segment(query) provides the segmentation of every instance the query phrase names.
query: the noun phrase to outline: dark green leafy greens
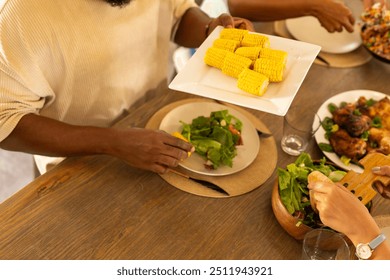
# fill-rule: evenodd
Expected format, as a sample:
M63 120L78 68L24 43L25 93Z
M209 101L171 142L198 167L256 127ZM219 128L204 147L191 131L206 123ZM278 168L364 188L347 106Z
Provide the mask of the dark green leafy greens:
M233 160L237 153L236 146L242 144L241 134L242 128L242 122L237 118L229 113L228 110L223 110L219 111L210 112L210 116L200 116L192 120L192 123L188 124L182 121L181 122L183 126L181 134L195 147L195 151L204 158L206 162L205 164L206 168L215 169L222 165L232 167L233 165Z
M288 165L286 169L278 168L278 178L279 192L282 202L290 214L299 219L302 223L314 228L321 226L321 222L318 215L313 210L310 204L309 191L307 187L308 182L307 180L308 174L315 170L320 171L335 182L340 181L346 173L345 171L338 170L332 165L327 164L325 158L315 162L311 159L310 155L306 153L302 153L296 160L295 162Z

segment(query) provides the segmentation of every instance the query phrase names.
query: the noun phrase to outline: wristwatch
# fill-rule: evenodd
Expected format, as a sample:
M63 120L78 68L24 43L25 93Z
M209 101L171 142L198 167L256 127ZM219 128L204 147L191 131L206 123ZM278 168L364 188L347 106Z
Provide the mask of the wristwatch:
M370 242L368 243L361 243L357 244L356 249L356 255L359 259L366 260L370 258L374 249L378 247L382 242L386 240L386 236L384 234L380 234Z

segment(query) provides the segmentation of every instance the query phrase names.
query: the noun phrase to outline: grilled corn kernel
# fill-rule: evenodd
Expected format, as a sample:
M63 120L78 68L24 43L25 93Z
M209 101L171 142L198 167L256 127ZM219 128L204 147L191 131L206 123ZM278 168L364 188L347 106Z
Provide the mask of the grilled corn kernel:
M183 136L180 132L175 131L175 133L174 131L171 135L182 140L186 142L189 142L189 140ZM192 156L191 155L191 152L188 152L188 157Z
M250 69L245 69L239 74L238 78L237 87L247 92L258 96L262 96L265 92L267 88L269 83L269 78L264 75Z
M259 58L260 53L262 49L261 47L240 47L236 49L235 53L242 56L249 58L254 61L255 60L258 58Z
M240 41L242 40L245 34L249 34L249 32L248 30L233 28L225 28L221 30L219 37L223 39L229 39L233 40Z
M259 58L269 58L275 60L277 60L284 64L286 64L287 60L287 52L280 50L269 48L262 48L259 53Z
M204 59L204 62L208 65L216 68L221 69L226 55L228 51L226 50L221 49L213 47L211 47L207 49Z
M241 46L252 47L256 47L254 46L265 48L269 48L270 46L270 42L268 37L267 36L255 33L248 33L247 35L246 33L241 41Z
M279 61L268 58L260 58L255 61L253 68L253 70L262 74L268 77L270 82L281 82L283 79L285 64L284 64Z
M236 49L240 46L240 42L235 40L226 39L216 38L213 43L213 47L224 49L231 52L235 52Z
M222 68L222 72L225 74L235 78L238 78L238 76L245 68L249 68L252 64L252 60L248 58L244 57L241 56L234 53L227 52Z

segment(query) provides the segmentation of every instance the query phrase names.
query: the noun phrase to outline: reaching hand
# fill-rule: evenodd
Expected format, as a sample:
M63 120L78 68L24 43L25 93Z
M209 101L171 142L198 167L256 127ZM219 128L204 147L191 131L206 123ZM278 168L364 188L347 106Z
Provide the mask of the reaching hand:
M373 173L380 175L389 176L390 178L390 166L383 166L379 167L374 167L372 170Z
M322 26L329 32L341 32L345 28L348 32L353 32L354 28L355 19L351 11L344 3L336 1L324 1L320 3L322 3L322 7L313 12L313 15L316 16Z
M311 194L316 202L316 208L318 209L321 221L326 225L337 231L341 232L349 236L355 235L363 230L363 225L367 224L376 229L378 229L368 210L350 191L343 186L334 183L317 182L310 184L307 186L311 190Z
M226 13L222 13L219 17L215 18L213 18L209 24L208 36L218 25L220 25L226 28L234 28L245 29L251 31L255 31L254 27L251 21L241 18L237 17L233 17Z
M383 198L390 199L390 185L386 185L380 181L375 181L372 186ZM390 178L390 166L382 166L380 167L374 167L372 170L373 173L379 175L385 176L389 176Z
M139 168L148 170L162 174L167 172L169 168L176 167L180 161L186 159L189 151L194 151L192 145L182 140L172 136L164 131L138 128L132 128L128 129L116 129L114 133L114 138L115 142L112 145L110 154L122 159L130 165Z

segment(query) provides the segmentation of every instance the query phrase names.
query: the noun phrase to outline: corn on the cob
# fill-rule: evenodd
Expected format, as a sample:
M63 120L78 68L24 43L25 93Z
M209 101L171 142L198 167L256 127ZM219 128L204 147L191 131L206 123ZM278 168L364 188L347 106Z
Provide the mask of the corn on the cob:
M226 55L228 51L226 50L213 47L211 47L207 49L204 59L204 61L207 65L220 69L222 69L223 63Z
M267 36L255 33L248 33L247 35L246 33L241 41L241 46L252 47L256 47L254 46L265 48L269 48L270 46L270 42L268 37Z
M253 70L249 69L245 69L239 74L238 78L237 87L247 92L258 96L262 96L265 92L267 88L269 83L269 78L264 75Z
M263 48L260 50L259 57L260 58L269 58L275 60L277 60L284 64L286 64L287 60L287 52L280 50L269 48Z
M216 38L213 43L213 47L219 48L221 49L225 49L231 52L235 52L235 51L240 45L240 41L239 41L228 39Z
M180 132L175 131L175 133L174 131L171 135L182 140L186 142L189 142L189 140L183 136ZM188 152L188 157L192 156L191 155L191 152Z
M268 58L259 58L254 62L253 69L254 70L268 77L271 83L272 82L281 82L283 79L285 64L284 64L279 61Z
M249 58L254 61L255 60L258 58L262 48L260 47L240 47L236 49L235 53L242 56Z
M223 39L229 39L233 40L240 41L242 40L245 34L249 34L249 32L248 30L233 28L225 28L221 30L219 37Z
M227 75L234 77L234 78L238 78L238 76L245 68L249 68L252 64L252 60L248 58L244 57L241 56L234 53L227 52L222 68L222 72Z

